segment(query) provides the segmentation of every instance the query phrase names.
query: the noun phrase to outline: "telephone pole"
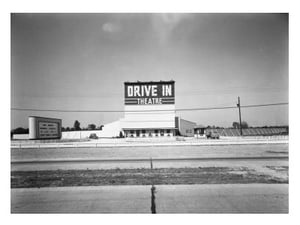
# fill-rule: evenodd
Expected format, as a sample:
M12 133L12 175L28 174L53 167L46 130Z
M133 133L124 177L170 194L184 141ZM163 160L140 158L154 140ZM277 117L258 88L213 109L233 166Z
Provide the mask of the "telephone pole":
M238 102L237 106L239 109L239 116L240 130L240 135L242 136L243 135L242 130L242 123L241 116L240 101L240 97L238 97Z

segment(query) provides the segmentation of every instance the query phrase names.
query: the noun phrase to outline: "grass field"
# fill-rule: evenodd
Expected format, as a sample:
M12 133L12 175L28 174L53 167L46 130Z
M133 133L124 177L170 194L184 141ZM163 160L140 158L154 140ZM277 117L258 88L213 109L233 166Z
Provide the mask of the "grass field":
M147 185L154 184L158 185L163 184L222 184L226 183L230 184L243 183L288 183L288 177L282 178L272 176L255 171L245 167L236 168L224 167L207 167L203 168L175 168L145 169L121 169L99 170L66 170L44 171L19 171L11 172L11 188L47 187L80 186L118 185ZM274 168L287 172L288 168L286 166L281 168Z

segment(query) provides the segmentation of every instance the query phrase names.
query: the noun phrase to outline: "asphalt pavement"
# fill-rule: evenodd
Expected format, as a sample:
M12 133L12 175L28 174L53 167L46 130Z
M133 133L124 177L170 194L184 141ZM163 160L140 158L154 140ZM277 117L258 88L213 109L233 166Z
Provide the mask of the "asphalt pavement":
M85 147L79 148L43 148L39 149L35 148L19 149L11 149L11 161L34 160L54 160L58 159L61 160L74 159L72 160L81 159L111 159L154 158L177 158L179 157L183 158L204 157L237 157L266 156L270 157L273 156L288 156L288 144L254 144L252 145L236 145L202 146L164 146L132 147L97 148L92 147L90 148Z
M42 188L11 189L11 212L14 213L151 213L151 205L153 208L153 199L155 204L156 213L288 213L288 184L212 184L208 185L156 185L155 198L151 195L151 186L110 186L76 187Z

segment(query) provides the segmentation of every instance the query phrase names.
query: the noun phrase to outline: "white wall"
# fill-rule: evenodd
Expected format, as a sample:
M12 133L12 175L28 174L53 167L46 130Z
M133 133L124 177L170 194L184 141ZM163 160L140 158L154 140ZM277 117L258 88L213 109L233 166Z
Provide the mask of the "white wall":
M13 137L14 140L28 140L29 138L29 134L14 134Z
M68 131L62 132L62 139L82 139L89 138L90 134L95 133L97 136L102 138L107 137L109 138L119 136L119 134L121 130L121 126L120 120L107 124L106 123L102 129L103 130L93 130L75 131Z
M167 128L165 129L171 128L175 128L175 105L167 104L162 105L125 105L125 116L122 122L122 128L128 129L133 128ZM156 110L168 110L166 111L154 111ZM134 110L136 112L130 112Z
M36 119L37 118L31 117L28 118L29 122L29 134L28 138L31 139L35 139L37 138L36 129Z
M190 136L190 137L194 136L194 128L196 125L196 123L179 118L179 130L181 135L184 136Z

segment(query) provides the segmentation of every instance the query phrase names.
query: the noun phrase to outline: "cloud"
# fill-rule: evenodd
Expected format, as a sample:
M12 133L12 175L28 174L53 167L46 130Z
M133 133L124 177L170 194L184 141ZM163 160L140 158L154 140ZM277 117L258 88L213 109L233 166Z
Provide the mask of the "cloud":
M118 24L114 23L113 23L107 22L109 23L105 23L102 25L102 29L104 32L113 33L119 32L121 29L121 28Z
M171 13L168 13L164 14L153 14L152 21L152 25L160 41L163 42L167 41L175 28L183 21L191 17L191 14L178 13L178 14Z
M171 13L167 14L159 14L164 24L169 26L173 28L177 25L183 20L188 18L191 16L188 14L181 13L177 14L174 14Z

